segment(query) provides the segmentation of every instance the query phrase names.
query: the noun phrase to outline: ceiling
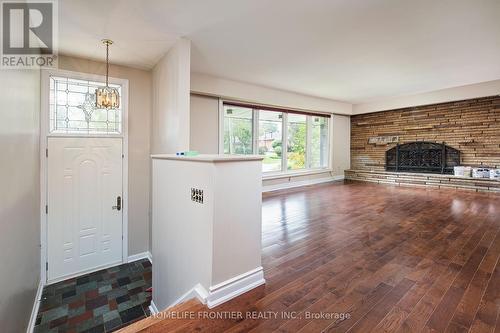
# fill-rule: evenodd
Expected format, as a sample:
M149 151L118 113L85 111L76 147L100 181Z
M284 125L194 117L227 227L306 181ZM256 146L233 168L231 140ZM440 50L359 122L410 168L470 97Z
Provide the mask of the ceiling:
M104 59L104 49L98 42L103 38L112 38L115 42L111 49L111 59L114 63L143 68L152 68L178 38L185 37L192 41L192 71L352 103L361 103L388 97L412 94L500 79L500 0L471 0L363 0L170 0L65 0L59 2L59 53L95 59Z

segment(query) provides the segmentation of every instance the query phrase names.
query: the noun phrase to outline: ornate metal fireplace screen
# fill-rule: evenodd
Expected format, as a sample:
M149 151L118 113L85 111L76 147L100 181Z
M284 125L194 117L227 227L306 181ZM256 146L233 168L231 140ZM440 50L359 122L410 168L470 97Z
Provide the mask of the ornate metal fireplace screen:
M386 151L386 171L417 172L435 173L448 174L453 173L453 167L460 165L460 151L443 144L428 142L414 142L410 143L402 144Z

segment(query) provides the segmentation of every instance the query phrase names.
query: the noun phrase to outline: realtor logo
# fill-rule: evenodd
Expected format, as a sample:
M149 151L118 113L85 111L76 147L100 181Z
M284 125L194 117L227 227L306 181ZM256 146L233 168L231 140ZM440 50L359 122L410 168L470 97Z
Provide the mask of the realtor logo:
M49 0L31 1L18 1L6 0L1 2L1 26L2 30L1 35L2 56L1 63L1 68L27 69L45 67L57 67L56 60L56 34L57 28L56 1Z

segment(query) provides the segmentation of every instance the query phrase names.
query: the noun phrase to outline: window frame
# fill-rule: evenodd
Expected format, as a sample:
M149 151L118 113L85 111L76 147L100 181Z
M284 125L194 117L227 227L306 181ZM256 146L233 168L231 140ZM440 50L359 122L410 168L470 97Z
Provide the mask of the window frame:
M48 119L44 119L47 123L48 136L59 137L125 137L124 131L125 125L128 121L128 113L126 116L124 108L128 106L128 100L126 103L124 98L128 98L128 80L108 77L109 83L120 88L120 97L121 101L120 110L120 132L109 132L105 131L101 132L83 131L71 131L65 132L57 130L58 129L51 130L51 123L54 119L50 119L51 113L49 104L49 108ZM105 76L60 70L51 72L47 71L49 83L50 86L50 81L54 78L66 79L99 83L104 86L106 81ZM49 102L50 104L50 94L51 90L48 86L49 96ZM53 117L57 117L56 112ZM56 103L53 107L57 107Z
M331 141L332 139L332 115L312 112L304 112L281 108L262 106L221 99L219 103L219 153L224 154L224 128L225 106L243 107L252 109L252 148L253 154L258 155L259 118L260 110L267 111L282 112L282 138L281 171L274 171L262 172L264 179L268 179L299 175L316 174L331 171L332 161ZM305 151L306 155L305 168L296 170L288 170L288 117L289 113L306 115L306 146ZM328 154L326 158L327 160L327 166L311 167L312 137L313 117L324 117L326 122L327 128L326 150Z
M128 87L128 80L126 83L124 80L112 78L108 78L110 85L117 87L119 87L121 104L119 108L120 112L120 120L119 122L120 130L115 132L104 131L100 132L89 129L87 131L81 130L78 131L74 130L70 130L65 132L55 127L52 130L52 122L57 121L57 107L61 105L54 101L54 119L50 119L52 111L49 109L52 104L49 104L48 134L50 136L75 137L123 137L125 119L124 114L125 116L124 106L128 104L123 102L123 97L128 95L123 90ZM65 71L61 71L58 73L68 73L68 75L58 75L51 73L49 75L49 103L50 103L50 97L53 91L50 87L50 81L55 80L62 79L80 81L90 83L97 83L104 87L106 82L105 77L98 75L91 75L85 76L84 73L69 73ZM66 89L66 95L69 93ZM56 94L59 92L55 89ZM104 81L100 79L104 77ZM68 81L66 84L70 84Z

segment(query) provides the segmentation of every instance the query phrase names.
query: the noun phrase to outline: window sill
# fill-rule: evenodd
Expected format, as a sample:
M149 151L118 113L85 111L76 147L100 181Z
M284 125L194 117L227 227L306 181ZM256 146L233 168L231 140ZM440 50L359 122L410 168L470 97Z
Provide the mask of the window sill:
M320 169L313 169L297 171L292 171L284 173L268 174L263 174L262 180L268 180L286 178L311 175L332 172L333 170L329 168L322 168Z

